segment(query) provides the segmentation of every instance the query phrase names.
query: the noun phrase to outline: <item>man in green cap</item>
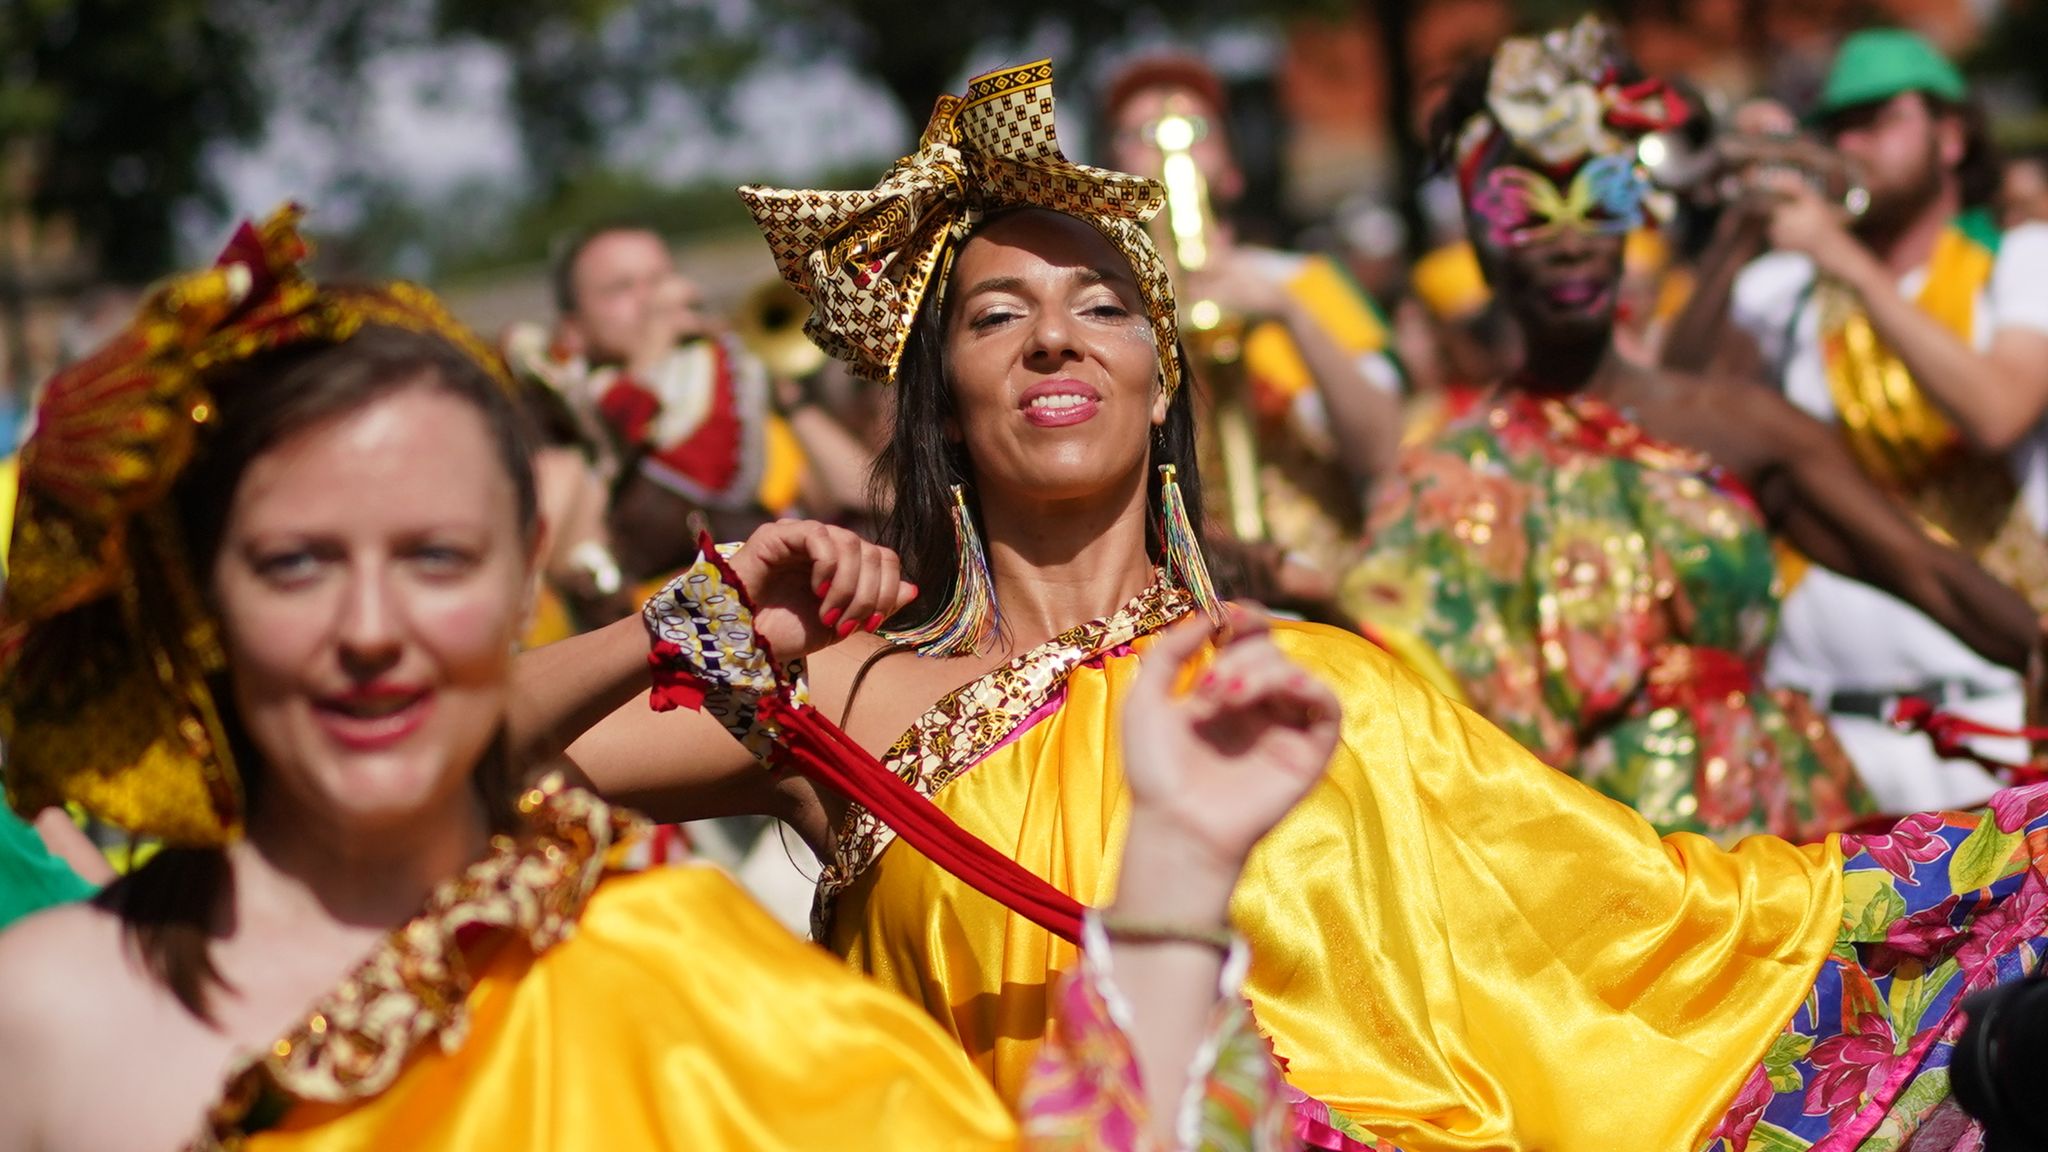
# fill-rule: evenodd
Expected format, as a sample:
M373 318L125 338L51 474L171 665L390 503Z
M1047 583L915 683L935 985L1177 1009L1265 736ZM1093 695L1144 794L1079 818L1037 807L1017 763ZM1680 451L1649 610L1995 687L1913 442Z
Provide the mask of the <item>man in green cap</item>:
M2001 234L1987 209L2000 177L1980 115L1958 70L1921 36L1898 28L1854 33L1842 44L1809 122L1853 165L1869 198L1855 217L1796 178L1768 184L1756 233L1775 250L1744 269L1733 290L1732 316L1756 341L1764 363L1793 402L1840 427L1866 470L1929 529L1971 550L1991 570L2048 609L2048 446L2039 429L2048 406L2048 225L2027 224ZM1890 812L1959 807L1988 798L1996 781L1968 761L1940 761L1924 737L1899 733L1887 722L1900 697L1921 696L1942 709L2010 729L2023 723L2026 689L2017 675L1988 663L1919 612L1892 597L1815 567L1789 593L1767 675L1774 683L1807 691L1823 710L1873 792ZM2026 757L2019 741L1978 742L1979 750L2009 759Z

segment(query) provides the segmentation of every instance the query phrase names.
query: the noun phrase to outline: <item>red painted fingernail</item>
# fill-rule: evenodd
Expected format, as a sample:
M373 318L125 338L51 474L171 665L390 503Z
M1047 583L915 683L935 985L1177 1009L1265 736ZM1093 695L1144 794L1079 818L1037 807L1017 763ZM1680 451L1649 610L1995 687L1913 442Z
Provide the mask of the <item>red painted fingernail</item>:
M836 624L843 611L839 606L823 610L820 615L821 622L829 628Z
M828 580L821 584L816 593L821 598L829 593L832 581Z
M838 626L838 635L842 638L849 636L855 631L859 621L852 619L848 619Z
M879 628L885 618L884 613L878 611L871 616L863 626L864 631L872 632Z

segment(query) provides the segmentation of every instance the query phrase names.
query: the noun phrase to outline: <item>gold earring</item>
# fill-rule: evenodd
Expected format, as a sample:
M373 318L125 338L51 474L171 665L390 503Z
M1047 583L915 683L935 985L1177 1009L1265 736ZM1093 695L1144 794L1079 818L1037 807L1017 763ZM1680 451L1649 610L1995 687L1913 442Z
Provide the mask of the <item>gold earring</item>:
M1168 576L1189 593L1198 608L1207 614L1219 628L1226 620L1224 610L1209 573L1178 482L1176 465L1160 465L1161 527Z

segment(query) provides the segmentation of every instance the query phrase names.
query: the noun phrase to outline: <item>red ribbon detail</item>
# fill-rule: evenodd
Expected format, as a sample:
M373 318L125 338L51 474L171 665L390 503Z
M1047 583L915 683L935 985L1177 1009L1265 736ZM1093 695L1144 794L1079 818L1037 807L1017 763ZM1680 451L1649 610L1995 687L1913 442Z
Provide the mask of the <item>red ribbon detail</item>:
M1973 736L2023 739L2031 742L2048 740L2048 727L2025 727L2010 729L1986 724L1938 709L1932 702L1920 697L1903 697L1897 703L1888 722L1901 731L1926 733L1938 755L1944 758L1971 760L2016 787L2048 781L2048 769L2028 764L2012 764L1977 752L1964 741Z
M760 698L757 716L782 734L774 760L867 809L894 830L902 840L978 891L1069 942L1079 944L1084 910L1082 904L959 826L930 799L891 772L814 707L793 704L780 694ZM656 705L695 707L702 700L703 688L656 652ZM759 610L708 534L700 534L699 547L752 614ZM773 664L776 660L768 643L760 641L761 649ZM694 689L696 702L687 698Z
M776 762L789 765L813 781L865 807L895 831L898 836L942 868L989 897L1067 941L1079 943L1084 908L1076 900L962 828L924 795L895 775L812 706L793 706L778 696L760 701L760 716L775 725L782 735Z

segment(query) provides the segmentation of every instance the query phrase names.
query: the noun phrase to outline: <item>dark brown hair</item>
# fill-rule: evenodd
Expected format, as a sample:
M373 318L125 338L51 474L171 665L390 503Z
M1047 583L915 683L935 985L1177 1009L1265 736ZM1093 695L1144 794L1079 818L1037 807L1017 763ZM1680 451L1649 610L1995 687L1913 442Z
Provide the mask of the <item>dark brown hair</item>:
M1983 207L1995 203L2001 187L2005 158L1994 140L1985 106L1974 94L1959 102L1952 102L1923 93L1931 115L1952 116L1959 120L1963 130L1964 151L1955 169L1962 204L1967 208Z
M532 440L525 414L489 373L444 339L396 328L368 325L343 343L293 347L260 358L209 382L217 415L171 499L199 588L208 586L234 493L250 464L290 435L350 413L406 388L425 387L466 400L485 417L500 462L514 481L521 531L530 539L538 524L538 501L530 457ZM110 885L94 902L119 916L125 940L154 978L199 1019L210 1021L209 986L227 986L210 956L212 925L233 884L226 854L219 848L169 848L158 853L146 866ZM471 777L494 832L512 831L517 825L515 804L521 782L500 732ZM209 687L243 785L245 813L260 804L264 781L263 765L236 713L225 675Z

